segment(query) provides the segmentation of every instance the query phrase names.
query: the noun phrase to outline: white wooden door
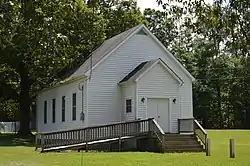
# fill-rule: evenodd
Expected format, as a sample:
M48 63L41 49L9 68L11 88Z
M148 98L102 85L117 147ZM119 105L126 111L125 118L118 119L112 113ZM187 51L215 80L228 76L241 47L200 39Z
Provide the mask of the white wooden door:
M147 101L147 114L148 118L155 118L156 120L165 132L170 132L169 129L169 118L170 120L169 113L169 101L168 99L160 98L149 98Z
M157 114L157 110L158 104L157 103L157 99L148 99L147 102L147 117L150 118L155 118L157 121L158 115Z

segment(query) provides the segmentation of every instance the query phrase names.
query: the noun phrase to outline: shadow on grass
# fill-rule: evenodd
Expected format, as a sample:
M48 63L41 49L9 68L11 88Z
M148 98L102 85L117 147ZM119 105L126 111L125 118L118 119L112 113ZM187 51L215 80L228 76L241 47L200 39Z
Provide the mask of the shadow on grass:
M12 133L1 133L0 136L0 147L3 146L26 146L33 147L35 144L35 136L23 137L21 137L16 134Z

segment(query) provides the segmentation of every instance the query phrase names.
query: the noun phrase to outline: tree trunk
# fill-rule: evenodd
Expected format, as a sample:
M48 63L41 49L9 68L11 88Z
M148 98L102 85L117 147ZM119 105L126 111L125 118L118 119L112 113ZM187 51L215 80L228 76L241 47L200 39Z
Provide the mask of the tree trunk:
M245 125L246 129L250 129L250 112L249 107L246 111L246 127Z
M244 130L245 129L249 129L250 127L250 113L249 109L250 109L249 105L249 101L247 100L245 100L245 110L244 108L245 111L244 116L243 120L244 118L243 125Z
M18 132L18 134L22 136L26 136L31 135L31 132L29 124L30 124L30 97L29 93L30 89L30 85L27 73L22 71L20 74L21 79L20 86L21 91L20 92L20 99L19 103L20 111L20 128Z
M217 97L218 101L217 99L218 104L217 102L218 106L218 111L220 118L220 127L221 129L224 128L224 123L223 114L221 108L221 89L219 84L217 82Z

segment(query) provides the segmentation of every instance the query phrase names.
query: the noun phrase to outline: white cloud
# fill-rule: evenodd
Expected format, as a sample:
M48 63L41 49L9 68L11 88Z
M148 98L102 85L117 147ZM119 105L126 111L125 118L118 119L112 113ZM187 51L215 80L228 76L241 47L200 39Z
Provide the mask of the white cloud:
M146 8L149 8L160 9L161 7L157 5L156 0L137 0L138 7L142 8L140 9L143 10Z
M160 5L159 7L158 4L157 5L156 0L137 0L138 8L139 6L142 12L145 8L152 8L160 10L162 9ZM212 4L213 2L213 0L205 0L206 3L208 3ZM164 3L164 1L167 2L167 0L163 0Z

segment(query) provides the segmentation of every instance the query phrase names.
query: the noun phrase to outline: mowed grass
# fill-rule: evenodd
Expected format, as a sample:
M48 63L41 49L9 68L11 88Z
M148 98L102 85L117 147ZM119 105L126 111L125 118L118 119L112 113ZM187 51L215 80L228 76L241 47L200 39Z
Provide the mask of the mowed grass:
M143 166L187 166L191 165L208 166L250 166L250 130L209 130L208 133L211 140L211 156L206 158L205 153L198 153L166 154L135 152L116 153L94 152L85 153L71 152L49 153L43 153L35 152L32 144L27 140L21 140L25 142L20 144L19 138L13 141L13 138L4 136L0 136L0 166L81 166L81 160L83 166L136 166L134 165ZM236 159L229 159L229 141L230 137L235 139Z

